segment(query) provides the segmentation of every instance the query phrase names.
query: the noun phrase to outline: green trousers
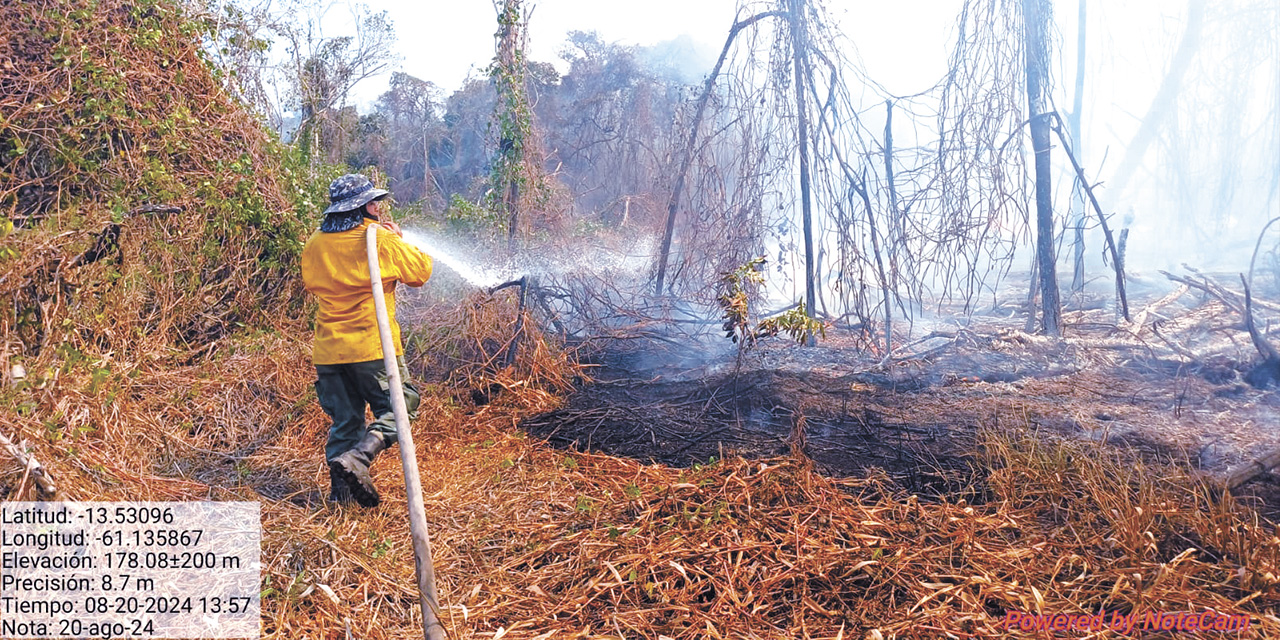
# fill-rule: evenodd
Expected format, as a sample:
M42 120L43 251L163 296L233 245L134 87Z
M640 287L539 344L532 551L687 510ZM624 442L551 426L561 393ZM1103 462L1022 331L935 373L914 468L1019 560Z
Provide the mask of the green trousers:
M380 431L389 447L398 440L390 396L388 375L382 360L330 365L316 365L317 377L315 387L320 405L332 421L325 450L326 460L331 460L354 447L367 431ZM403 357L399 357L398 362L406 408L411 419L416 417L421 398L419 392L410 381ZM366 426L365 405L371 409L375 421Z

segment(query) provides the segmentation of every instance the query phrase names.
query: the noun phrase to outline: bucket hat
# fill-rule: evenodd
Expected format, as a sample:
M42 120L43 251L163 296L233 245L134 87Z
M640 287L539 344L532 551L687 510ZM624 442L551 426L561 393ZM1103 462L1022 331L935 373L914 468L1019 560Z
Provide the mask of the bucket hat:
M360 174L347 174L336 179L330 184L329 191L331 205L324 211L323 215L351 211L357 209L371 201L390 194L385 190L376 188L368 177Z

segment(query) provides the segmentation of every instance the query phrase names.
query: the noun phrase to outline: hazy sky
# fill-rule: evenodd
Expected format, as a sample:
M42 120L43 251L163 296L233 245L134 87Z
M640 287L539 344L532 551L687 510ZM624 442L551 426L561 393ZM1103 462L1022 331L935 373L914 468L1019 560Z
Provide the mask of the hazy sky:
M1085 125L1095 146L1110 147L1130 138L1155 91L1184 28L1185 1L1155 0L1094 0L1089 3L1089 54ZM964 0L825 0L826 10L857 49L857 53L869 76L894 95L909 95L928 89L943 76L953 43L956 21ZM735 18L736 0L650 0L644 3L626 3L603 0L525 0L533 12L529 25L530 59L555 62L570 30L597 31L606 40L647 46L685 36L696 44L709 71ZM403 71L433 82L448 92L458 89L468 74L479 73L493 57L497 14L492 0L443 1L363 0L373 11L387 11L396 25ZM1055 21L1063 55L1057 62L1055 101L1063 108L1069 108L1075 70L1075 42L1079 0L1055 0ZM386 77L371 80L358 87L355 100L366 108L386 87ZM348 0L334 0L329 13L336 30L350 25Z
M650 45L687 35L704 50L709 65L718 54L735 14L736 0L649 0L643 3L626 3L604 0L544 0L526 3L534 9L530 23L530 58L541 61L555 61L569 31L597 31L607 41L620 41L627 44ZM904 2L885 2L881 0L831 0L828 9L858 45L873 76L895 93L914 93L931 85L944 71L950 33L962 0L915 0ZM491 0L442 1L368 0L364 3L376 11L386 10L396 24L404 71L450 90L457 89L468 74L483 68L494 55L495 9ZM371 82L359 92L363 99L377 95L386 80ZM332 11L340 19L345 10L340 3Z
M1094 0L1089 3L1090 39L1085 124L1096 119L1102 128L1089 137L1106 145L1128 139L1152 96L1182 32L1185 3L1162 0ZM530 59L557 63L568 31L597 31L606 40L647 46L683 37L692 39L709 71L735 18L736 0L650 0L644 3L626 3L604 0L525 0L533 12L529 25ZM870 77L895 95L909 95L927 89L942 77L953 42L955 25L964 0L824 0L827 11L853 43ZM374 11L387 11L395 24L402 70L453 92L469 74L479 73L493 57L496 16L493 0L363 0ZM1055 20L1064 58L1057 61L1056 98L1062 108L1069 107L1073 78L1078 0L1055 0ZM328 19L334 36L350 25L350 6L362 0L333 0ZM369 80L357 88L355 101L366 108L386 88L387 76Z
M1083 159L1087 173L1105 183L1142 121L1186 29L1187 0L1089 0ZM930 88L942 77L952 48L956 21L964 0L814 0L822 3L852 44L868 76L894 95L910 95ZM650 0L641 4L599 0L525 0L533 10L529 26L529 57L536 61L557 62L568 31L597 31L604 40L650 46L683 37L693 42L706 72L714 60L735 17L736 0ZM468 74L479 74L493 57L496 16L493 0L363 0L374 11L387 11L397 28L400 70L434 83L447 93L459 88ZM1220 80L1248 72L1238 68L1241 50L1254 45L1247 38L1257 38L1259 47L1275 47L1275 33L1280 33L1280 10L1258 13L1268 0L1212 0L1208 5L1206 34L1196 59L1197 70L1188 75L1179 95L1223 96ZM1058 58L1054 61L1054 99L1059 110L1070 110L1073 92L1079 0L1054 0ZM1117 210L1136 213L1138 230L1129 245L1137 252L1148 242L1152 249L1167 252L1160 230L1168 203L1161 185L1148 179L1145 195L1135 194ZM351 23L349 6L362 0L331 0L325 36L343 35ZM1280 64L1268 53L1254 73L1276 77L1241 90L1257 92L1280 85ZM356 89L355 101L365 109L385 89L387 77L372 79ZM1248 34L1240 22L1260 19L1277 22L1267 38ZM1213 113L1192 113L1197 128L1223 120ZM1240 228L1255 234L1249 221ZM1149 163L1144 175L1155 176ZM1242 184L1245 192L1258 190Z

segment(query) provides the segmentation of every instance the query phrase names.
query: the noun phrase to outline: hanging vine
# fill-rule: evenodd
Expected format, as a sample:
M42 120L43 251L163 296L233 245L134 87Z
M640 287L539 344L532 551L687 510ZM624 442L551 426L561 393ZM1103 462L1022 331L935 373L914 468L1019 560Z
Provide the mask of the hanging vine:
M520 227L524 224L522 212L526 205L545 206L550 197L549 189L541 175L536 154L536 136L532 109L528 95L528 63L525 55L527 18L521 6L523 0L505 0L498 16L499 29L495 36L497 43L496 55L487 72L496 93L497 102L489 133L496 138L496 151L491 165L487 203L490 209L506 216L508 244L509 249L515 249Z

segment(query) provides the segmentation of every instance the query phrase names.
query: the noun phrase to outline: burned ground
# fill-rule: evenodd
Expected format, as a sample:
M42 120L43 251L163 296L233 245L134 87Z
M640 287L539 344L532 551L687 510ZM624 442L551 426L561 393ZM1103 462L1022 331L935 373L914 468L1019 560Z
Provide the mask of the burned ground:
M886 368L835 333L816 349L771 342L742 358L657 340L681 358L642 340L610 341L591 367L566 366L563 354L532 334L515 367L486 378L484 364L512 333L514 304L479 298L421 321L434 331L411 341L416 375L430 362L458 363L448 376L423 384L424 404L414 428L446 624L458 638L643 637L781 637L995 637L1006 611L1213 607L1252 615L1260 638L1279 630L1275 518L1203 484L1186 463L1165 465L1189 436L1210 430L1221 436L1220 469L1256 445L1275 392L1208 382L1189 363L1182 374L1157 362L1142 348L1106 346L1103 334L1052 341L997 327L956 331L914 345ZM64 375L57 401L19 418L18 431L32 435L62 405L69 421L56 445L41 439L34 450L75 499L230 499L262 502L264 638L420 638L401 466L394 456L381 457L374 468L385 505L375 510L326 506L322 446L328 421L314 401L307 340L284 332L245 339L195 366L139 368L119 389ZM587 434L604 415L591 446L607 433L628 456L555 449L517 427L523 422ZM469 383L503 389L482 407L469 403ZM10 466L2 478L23 497L21 469ZM701 415L730 428L698 439L708 424ZM976 363L1001 376L985 382L969 368ZM562 383L577 375L585 382L571 390ZM646 463L659 455L683 466ZM791 435L803 415L805 438Z
M610 341L590 352L590 380L581 380L559 408L523 419L520 427L558 447L687 467L732 455L765 458L801 451L824 473L837 478L882 475L901 491L933 498L983 500L981 434L986 431L1104 443L1136 460L1177 467L1213 479L1279 445L1280 390L1254 387L1244 382L1254 360L1237 325L1219 304L1189 298L1162 329L1121 327L1099 309L1072 313L1067 339L1058 342L1026 334L998 318L980 318L965 329L935 331L891 364L880 363L853 344L853 336L835 334L812 349L776 338L743 355L721 344L637 339ZM1267 473L1240 492L1258 501L1263 513L1280 514L1277 476ZM1161 339L1199 345L1204 357L1193 359L1168 352Z
M963 492L967 468L965 451L972 447L975 422L953 423L937 421L913 424L897 420L878 399L892 398L894 393L852 391L847 382L819 374L801 375L789 372L754 370L719 374L698 380L645 382L625 379L601 379L583 385L570 396L564 407L525 419L521 427L557 446L605 453L676 466L703 464L734 454L754 458L789 455L795 447L816 462L821 470L834 476L862 475L874 468L882 470L907 490L929 494ZM913 393L908 391L901 400L906 402Z

